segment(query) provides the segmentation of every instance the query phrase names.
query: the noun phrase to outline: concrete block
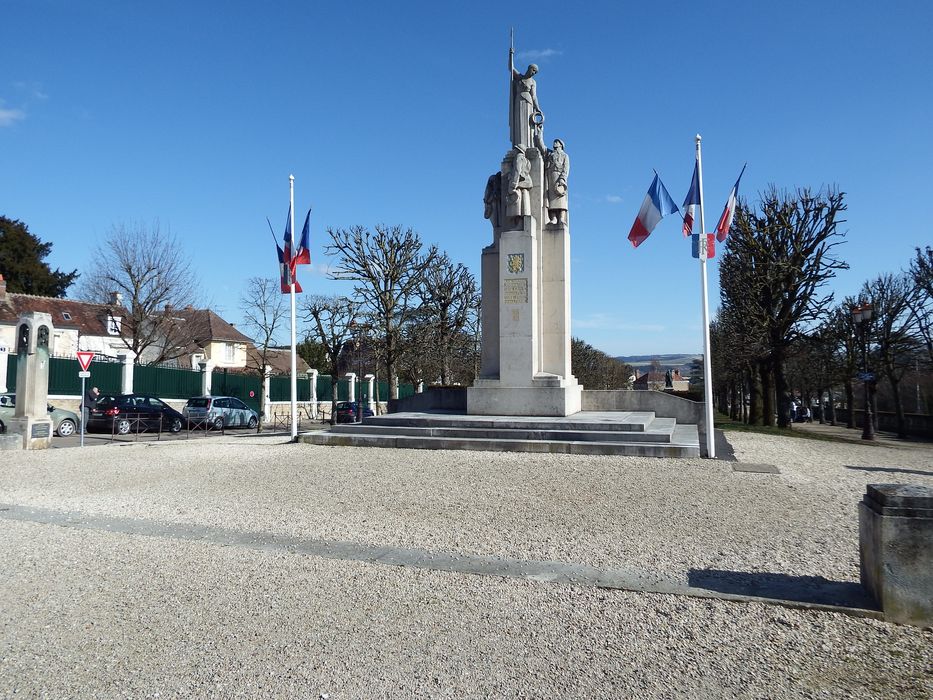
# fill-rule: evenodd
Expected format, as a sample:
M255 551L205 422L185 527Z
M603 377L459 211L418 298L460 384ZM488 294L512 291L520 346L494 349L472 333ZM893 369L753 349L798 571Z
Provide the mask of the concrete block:
M859 507L860 576L862 584L879 605L888 621L933 628L933 487L897 484L875 484L867 486L867 491Z

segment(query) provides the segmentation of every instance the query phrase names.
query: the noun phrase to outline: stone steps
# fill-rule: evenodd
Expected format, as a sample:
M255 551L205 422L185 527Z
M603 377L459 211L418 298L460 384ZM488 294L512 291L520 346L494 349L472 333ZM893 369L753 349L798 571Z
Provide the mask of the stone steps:
M465 438L495 440L538 440L566 442L625 442L670 443L677 423L672 419L655 418L643 431L623 430L619 431L601 430L557 430L480 427L452 427L389 425L378 425L367 423L361 426L354 424L343 424L332 427L330 433L345 434L392 435L414 437Z
M317 445L387 447L413 449L447 449L601 455L628 455L666 457L700 457L698 430L695 425L678 425L674 419L656 418L653 413L599 412L582 412L565 418L470 416L461 416L448 414L402 413L368 418L361 424L342 424L325 431L311 432L299 435L298 441Z

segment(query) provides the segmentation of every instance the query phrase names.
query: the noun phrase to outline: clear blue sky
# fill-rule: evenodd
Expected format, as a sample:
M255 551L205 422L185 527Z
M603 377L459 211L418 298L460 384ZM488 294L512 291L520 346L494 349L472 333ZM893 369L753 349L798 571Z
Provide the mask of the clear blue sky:
M696 132L703 134L707 228L711 231L743 162L749 162L740 193L753 198L771 182L781 187L836 185L848 193L847 242L839 251L851 265L834 283L839 294L854 293L865 278L906 266L916 246L933 242L929 218L933 99L932 5L927 2L714 2L632 3L252 2L238 1L141 3L50 0L0 2L4 31L0 57L0 214L22 220L42 239L53 242L52 266L90 270L93 245L115 224L159 221L185 242L210 303L232 322L240 319L239 298L249 276L278 274L266 217L281 231L288 205L288 174L295 174L298 214L313 204L312 255L318 267L300 275L306 290L332 294L345 289L324 275L326 228L383 223L409 226L479 274L480 249L491 241L491 229L481 215L484 184L508 148L506 64L509 26L515 26L517 63L538 62L538 97L546 117L545 139L563 138L570 157L573 333L612 355L700 351L699 268L674 216L664 220L644 245L634 251L625 239L656 167L678 204L689 189ZM719 303L716 261L710 267L711 306Z

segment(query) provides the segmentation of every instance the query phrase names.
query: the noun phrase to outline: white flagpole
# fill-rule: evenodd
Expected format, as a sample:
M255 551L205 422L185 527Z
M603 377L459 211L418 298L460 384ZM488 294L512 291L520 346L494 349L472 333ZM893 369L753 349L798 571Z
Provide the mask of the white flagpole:
M297 440L298 429L297 420L297 401L296 320L295 275L290 273L290 301L291 323L291 353L290 396L291 420L291 436L293 440ZM294 201L294 176L290 174L290 217L291 243L289 254L293 256L295 251ZM287 263L290 267L290 259Z
M705 223L701 145L701 136L696 134L696 155L700 196L700 222L699 255L701 270L702 304L702 321L704 337L704 344L703 348L704 356L703 368L704 376L704 407L705 413L707 458L715 458L715 442L712 395L711 352L709 321L707 268L707 237Z

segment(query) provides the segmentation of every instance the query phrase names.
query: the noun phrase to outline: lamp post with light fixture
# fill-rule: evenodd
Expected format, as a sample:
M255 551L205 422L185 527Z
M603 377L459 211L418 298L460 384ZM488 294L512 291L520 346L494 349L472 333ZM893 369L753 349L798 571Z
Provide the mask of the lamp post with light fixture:
M862 347L862 372L859 378L863 381L865 406L864 413L862 439L871 440L875 439L871 401L871 386L874 381L874 377L870 371L868 361L868 351L870 327L870 323L873 311L871 304L863 303L852 307L852 314Z

